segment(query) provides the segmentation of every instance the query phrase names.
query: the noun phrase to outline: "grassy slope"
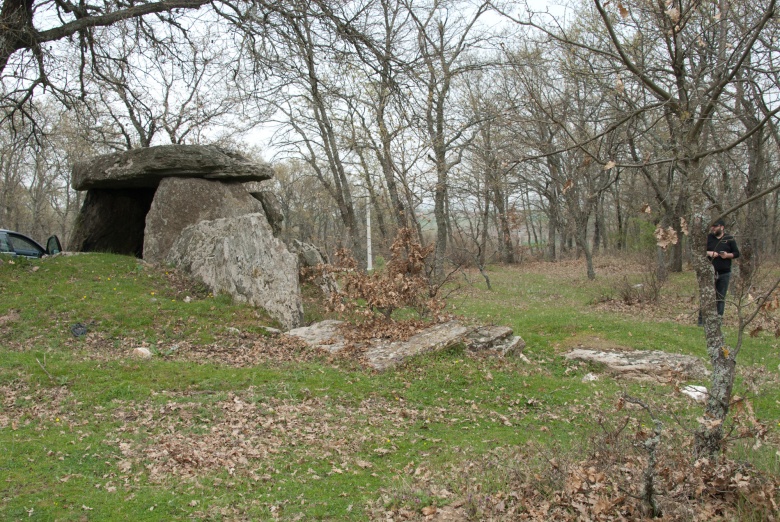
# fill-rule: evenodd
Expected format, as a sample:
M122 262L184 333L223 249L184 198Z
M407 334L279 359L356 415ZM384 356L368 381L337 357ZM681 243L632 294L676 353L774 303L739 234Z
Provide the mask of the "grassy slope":
M574 345L652 349L703 356L702 333L691 322L692 275L675 275L663 292L670 297L660 312L615 312L592 303L611 292L624 273L609 265L598 267L602 276L589 283L578 266L499 268L490 272L494 290L489 293L480 282L457 291L449 300L457 314L513 327L527 342L526 354L532 363L471 355L458 349L418 358L397 371L375 374L345 359L330 360L269 341L262 326L274 323L257 311L211 295L172 272L155 269L131 258L108 255L85 255L0 265L0 386L4 394L0 416L0 519L68 520L225 518L362 520L400 506L419 514L421 507L451 503L477 479L486 492L506 486L486 472L468 479L460 470L469 462L531 444L552 455L574 451L600 431L593 421L598 413L617 420L615 403L622 392L641 398L670 426L672 414L690 425L701 410L676 393L672 383L647 384L603 379L583 384L582 376L599 368L566 361L559 355ZM735 394L750 397L757 419L770 425L770 438L775 441L780 399L777 340L762 333L746 340ZM735 443L732 453L778 475L777 447L770 443L757 450ZM137 346L149 347L157 355L147 362L134 359L129 354ZM86 337L74 338L69 328L79 322L90 329Z

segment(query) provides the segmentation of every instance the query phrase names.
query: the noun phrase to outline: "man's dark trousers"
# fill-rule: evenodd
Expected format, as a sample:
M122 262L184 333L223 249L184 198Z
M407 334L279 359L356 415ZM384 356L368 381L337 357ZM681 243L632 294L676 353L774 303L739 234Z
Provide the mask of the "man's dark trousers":
M729 272L723 273L715 273L715 284L717 304L717 314L722 317L724 315L725 305L725 298L729 285L731 273Z

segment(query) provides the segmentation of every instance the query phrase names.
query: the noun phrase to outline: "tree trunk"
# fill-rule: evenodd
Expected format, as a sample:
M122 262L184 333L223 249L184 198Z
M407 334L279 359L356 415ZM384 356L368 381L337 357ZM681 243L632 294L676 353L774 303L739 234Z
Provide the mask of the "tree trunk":
M691 213L689 219L689 228L691 235L692 257L698 285L707 352L713 369L708 399L703 420L695 435L694 445L697 456L714 456L720 451L723 438L723 423L728 415L732 390L736 367L736 351L732 351L725 344L725 339L721 326L721 319L716 310L716 294L714 286L714 268L705 254L709 222L707 201L700 187L704 186L703 180L704 176L700 166L695 161L685 167L690 174L688 181L693 190L691 196Z
M721 327L721 318L717 315L714 282L714 270L710 261L705 257L707 232L699 224L693 238L692 245L694 249L693 257L700 294L700 305L704 326L707 351L713 368L710 389L703 422L695 434L695 451L697 456L706 456L715 455L720 451L723 437L723 423L728 415L732 390L736 367L736 353L732 353L724 343L725 339Z
M479 242L479 248L477 264L484 277L484 268L486 261L487 242L490 208L490 197L488 189L486 185L485 189L483 202L484 206L482 210L481 223L481 228ZM490 282L487 280L488 286L490 290Z
M493 199L498 215L500 227L499 233L502 256L502 262L509 264L514 263L514 246L512 241L510 228L507 214L505 197L502 190L498 186L498 175L494 171L493 176Z
M606 250L606 245L605 222L603 216L603 198L601 194L595 207L596 211L594 218L594 232L592 242L592 251L594 255L599 253L600 249L603 245Z
M751 281L758 267L759 259L756 252L763 250L763 245L768 218L764 201L757 200L748 204L746 218L745 229L742 238L740 264L740 279L744 281ZM749 198L759 193L765 183L766 175L766 162L764 156L764 133L762 128L747 140L748 160L748 174L747 181L744 191L745 197Z
M593 255L589 244L587 240L587 235L588 219L586 215L583 220L575 220L577 228L574 235L575 242L584 255L585 255L587 267L587 276L589 280L594 280L596 276L593 264Z
M434 195L434 215L436 223L436 240L434 264L434 276L438 282L444 276L444 264L446 256L447 248L448 231L446 209L446 173L438 172L438 180Z
M676 244L672 245L670 264L669 270L674 273L682 273L683 269L683 241L684 235L682 232L682 226L680 218L686 215L686 205L688 190L682 189L672 215L672 220L671 225L676 232L679 240Z

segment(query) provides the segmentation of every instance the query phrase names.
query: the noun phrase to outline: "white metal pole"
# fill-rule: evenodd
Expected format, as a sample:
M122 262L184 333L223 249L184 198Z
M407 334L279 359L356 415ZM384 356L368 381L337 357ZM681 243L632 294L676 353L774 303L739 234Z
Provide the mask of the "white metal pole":
M367 271L373 271L372 252L372 242L371 223L370 200L366 206L366 226L367 248Z

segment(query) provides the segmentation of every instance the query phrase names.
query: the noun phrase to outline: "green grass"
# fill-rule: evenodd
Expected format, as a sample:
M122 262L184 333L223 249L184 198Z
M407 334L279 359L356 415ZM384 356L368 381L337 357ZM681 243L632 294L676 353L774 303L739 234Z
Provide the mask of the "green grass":
M371 373L353 361L292 353L290 357L260 356L256 364L209 358L205 354L261 344L274 322L258 310L235 304L174 273L124 256L97 254L0 264L0 334L4 340L0 354L0 520L170 520L205 519L362 520L379 517L383 510L407 509L419 515L424 506L446 504L465 494L475 519L487 510L484 497L471 495L479 482L480 495L505 491L517 461L482 467L478 464L532 446L537 454L574 455L602 434L595 418L600 414L613 424L628 415L615 407L622 393L642 399L670 426L693 426L702 409L674 393L674 383L652 384L606 378L584 384L583 376L603 370L596 365L566 361L560 354L576 344L704 355L702 331L689 323L601 309L594 304L611 292L618 280L604 275L592 283L578 274L555 275L519 267L491 267L492 292L479 279L450 296L450 309L466 318L510 326L526 340L529 362L476 355L459 348L414 358L395 371ZM749 398L756 421L768 425L768 441L755 450L750 442L735 442L729 452L767 473L778 474L777 437L780 404L778 340L764 333L746 339L734 394ZM692 274L675 274L663 291L680 305L693 291ZM131 357L133 347L150 346L156 355L148 361ZM77 322L86 325L90 333L77 339L70 331ZM634 412L636 423L650 422L642 412ZM473 475L462 470L475 464ZM736 329L726 326L731 340Z

